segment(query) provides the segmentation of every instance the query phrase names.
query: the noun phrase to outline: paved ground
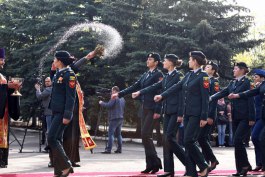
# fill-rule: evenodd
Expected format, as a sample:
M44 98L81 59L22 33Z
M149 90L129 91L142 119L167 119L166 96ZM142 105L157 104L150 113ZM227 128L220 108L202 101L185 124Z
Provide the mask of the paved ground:
M94 174L94 176L109 176L110 173L113 176L129 176L139 176L137 173L145 168L144 151L142 146L139 142L140 140L125 139L122 154L101 154L105 147L105 143L104 139L98 137L96 140L97 146L92 154L88 151L84 150L81 144L80 150L81 156L81 167L75 169L75 174L88 174L80 176L89 176L89 174ZM26 137L25 144L21 154L19 151L20 147L15 140L10 146L9 167L5 169L0 169L0 176L6 176L3 174L9 174L44 173L52 175L53 169L47 167L48 161L48 153L39 152L39 141L38 132L30 130ZM229 174L235 169L233 148L224 147L222 148L214 148L214 151L220 163L217 167L217 172L210 176L221 176L218 172L228 172ZM183 174L184 170L184 166L177 160L175 160L175 168L176 174ZM247 149L250 162L254 168L255 166L254 153L253 146ZM16 136L21 143L23 136L23 129L13 129ZM158 156L162 158L162 147L157 147ZM14 140L14 136L10 136L10 141ZM16 177L20 175L12 175ZM32 177L36 175L28 175Z

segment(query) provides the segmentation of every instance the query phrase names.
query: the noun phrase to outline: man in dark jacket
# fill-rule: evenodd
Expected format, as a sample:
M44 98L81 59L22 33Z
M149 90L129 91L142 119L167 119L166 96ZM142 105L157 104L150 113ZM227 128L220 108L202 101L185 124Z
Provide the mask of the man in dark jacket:
M121 128L123 123L124 113L125 103L125 99L123 98L117 98L113 99L110 99L109 102L107 102L99 101L99 104L103 107L107 108L108 110L109 127L108 136L108 143L106 148L104 152L101 153L110 154L111 152L112 146L114 139L114 133L115 133L118 140L118 147L116 151L113 152L117 153L121 153L122 151L122 143ZM116 86L115 85L112 89L112 94L117 93L120 91L118 87Z
M46 77L48 78L45 78L45 87L42 92L39 84L35 84L36 94L37 99L41 101L41 104L44 109L43 115L45 116L45 120L42 121L45 121L44 125L47 125L42 129L47 132L44 133L47 134L50 128L51 124L52 112L50 108L49 109L49 105L51 97L52 87L51 88L52 83L50 77ZM50 161L48 165L48 167L52 167L53 166L52 159L50 159ZM48 150L48 146L47 146L45 148L46 152ZM50 156L51 158L51 153ZM46 144L47 145L47 142Z

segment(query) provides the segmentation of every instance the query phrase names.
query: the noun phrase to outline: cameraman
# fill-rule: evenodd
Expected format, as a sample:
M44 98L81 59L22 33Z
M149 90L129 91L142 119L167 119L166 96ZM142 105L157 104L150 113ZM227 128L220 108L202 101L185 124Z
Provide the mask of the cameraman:
M44 109L43 115L44 115L46 122L47 127L46 130L46 134L47 134L50 128L51 124L52 113L51 109L47 108L49 107L50 99L52 98L50 98L52 91L52 84L51 79L50 77L46 77L45 80L45 87L42 92L40 87L41 87L39 83L35 84L36 94L37 99L41 101L42 106ZM52 160L48 165L48 167L52 167ZM47 145L45 148L46 152L48 149Z
M108 136L108 143L106 148L104 152L101 152L105 154L110 154L111 152L112 146L114 139L114 132L117 137L118 141L118 147L116 151L113 152L118 153L122 153L122 143L121 128L123 123L124 113L125 102L124 98L117 98L113 99L110 99L109 102L107 102L99 101L99 104L103 107L107 108L108 110L109 127ZM112 94L119 93L119 87L115 86L112 89Z

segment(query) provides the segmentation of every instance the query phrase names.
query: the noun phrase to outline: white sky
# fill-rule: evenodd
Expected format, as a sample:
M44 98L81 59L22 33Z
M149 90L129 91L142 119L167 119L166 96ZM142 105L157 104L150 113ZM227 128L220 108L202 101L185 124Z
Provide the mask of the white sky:
M237 5L241 5L250 9L251 10L250 14L255 17L255 21L257 26L261 26L265 25L265 13L264 4L264 0L237 0L235 1L239 4Z

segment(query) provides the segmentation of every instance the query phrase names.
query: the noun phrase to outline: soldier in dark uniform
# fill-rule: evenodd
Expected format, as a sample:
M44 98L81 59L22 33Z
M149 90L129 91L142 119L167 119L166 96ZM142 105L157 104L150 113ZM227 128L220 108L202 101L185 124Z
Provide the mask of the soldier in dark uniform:
M209 138L211 135L212 126L214 125L214 121L216 117L217 113L217 99L209 104L209 111L208 113L207 124L202 128L199 136L198 141L201 147L204 157L208 163L211 162L210 171L214 170L219 163L213 152L211 147ZM210 95L212 95L218 92L219 90L219 85L218 76L219 78L218 71L218 66L215 62L209 61L207 65L205 67L205 72L209 75L210 81Z
M258 164L262 166L262 171L265 171L265 128L264 124L265 126L265 81L263 81L259 84L258 84L256 88L243 92L235 94L231 94L228 96L230 100L231 99L235 99L237 98L242 99L246 99L250 97L256 96L260 96L259 97L262 103L262 106L259 108L261 109L259 113L261 115L259 115L261 120L262 128L260 131L259 135L254 135L259 137L259 147L260 151L259 155L260 155L261 164ZM257 166L256 171L260 170L260 168L261 167ZM263 70L262 75L265 76L265 72ZM263 175L265 175L265 172L264 173ZM257 109L256 112L257 114Z
M185 167L185 153L182 147L177 143L176 136L179 127L183 120L183 108L181 103L182 101L182 96L181 92L176 92L169 97L163 101L162 106L163 121L164 139L163 145L164 167L164 174L157 176L160 177L167 177L174 176L174 163L173 154L175 154ZM164 91L171 87L173 84L178 83L183 75L174 67L181 67L182 61L174 54L166 54L163 64L165 69L169 71L168 72L163 79L163 80L153 85L143 89L132 94L134 99L140 95L144 95L150 92L159 91L161 90Z
M255 119L255 124L252 129L251 135L251 139L253 143L255 149L256 163L256 167L252 170L254 171L258 171L262 169L262 159L260 143L259 137L260 137L261 130L263 129L264 125L262 121L262 101L263 101L261 96L259 95L258 95L254 97L255 105L255 110L256 114ZM253 72L254 73L253 76L254 84L255 84L257 88L261 82L262 83L265 79L265 70L259 69L254 69Z
M73 167L79 167L81 166L77 163L80 162L79 144L80 136L79 117L79 101L78 97L76 97L75 104L72 121L69 123L64 132L63 139L63 147L67 156L68 156L70 161L71 161ZM91 60L98 54L94 51L93 51L89 53L89 54L82 58L76 61L70 65L71 69L76 73L78 73L81 66L85 65L88 60ZM56 67L52 66L50 76L51 74L51 78L53 78L56 71ZM50 155L51 157L51 152Z
M79 115L79 101L78 97L76 97L74 111L72 120L66 128L64 132L63 139L63 146L65 151L71 162L73 167L80 167L80 164L77 163L80 162L79 144L80 138ZM94 58L96 54L94 51L92 51L86 56L76 61L72 64L70 66L72 70L76 73L78 73L81 66L84 66L88 60L90 60Z
M20 117L19 97L13 96L10 95L14 92L14 89L18 89L19 85L16 83L7 82L6 78L0 73L0 168L7 168L8 163L9 145L9 125L10 121L9 117L14 118L12 119L16 120ZM2 48L0 48L0 68L1 70L4 66L5 62L5 50Z
M58 176L63 177L67 176L71 173L73 173L73 169L71 163L64 150L62 144L62 138L64 131L65 127L69 124L72 118L76 95L76 78L75 74L68 66L73 63L74 60L68 52L64 51L59 51L55 53L54 64L58 70L53 79L53 85L50 106L53 114L52 117L52 121L50 129L48 133L48 143L51 148L52 153L53 157L54 169L54 176Z
M190 55L189 62L189 67L194 71L188 72L182 80L165 91L160 95L156 95L154 99L156 102L169 97L173 94L177 92L182 92L183 96L184 124L185 133L184 131L185 160L186 158L186 176L198 177L196 166L197 164L201 172L201 176L208 176L209 169L207 164L197 144L198 135L201 127L204 127L207 123L208 114L209 96L209 88L210 84L208 75L201 68L201 66L205 65L207 61L205 55L200 51L193 51L188 55Z
M251 170L251 166L248 160L246 149L244 145L243 141L247 135L248 131L254 123L255 115L254 101L253 98L239 98L241 99L232 100L232 122L234 138L235 153L235 157L236 167L237 173L232 176L239 176L241 175L246 176L247 172ZM248 72L248 67L244 62L240 62L235 65L233 70L235 79L234 81L231 81L227 87L221 91L211 96L211 100L213 101L227 96L231 93L237 93L245 91L250 89L250 83L249 79L245 76Z
M144 146L146 158L146 169L140 172L143 173L147 173L151 172L153 174L159 171L162 167L161 161L156 152L152 137L153 128L154 120L160 118L161 105L155 103L153 99L157 92L158 91L153 91L148 93L141 97L142 104L143 108L143 114L141 122L141 134L142 142ZM147 66L149 69L149 71L143 74L138 81L137 81L131 86L124 90L123 90L116 94L111 95L116 98L117 96L122 97L128 94L130 94L141 89L149 86L162 80L163 76L162 72L157 69L157 67L160 62L160 55L156 53L151 53L147 55Z

